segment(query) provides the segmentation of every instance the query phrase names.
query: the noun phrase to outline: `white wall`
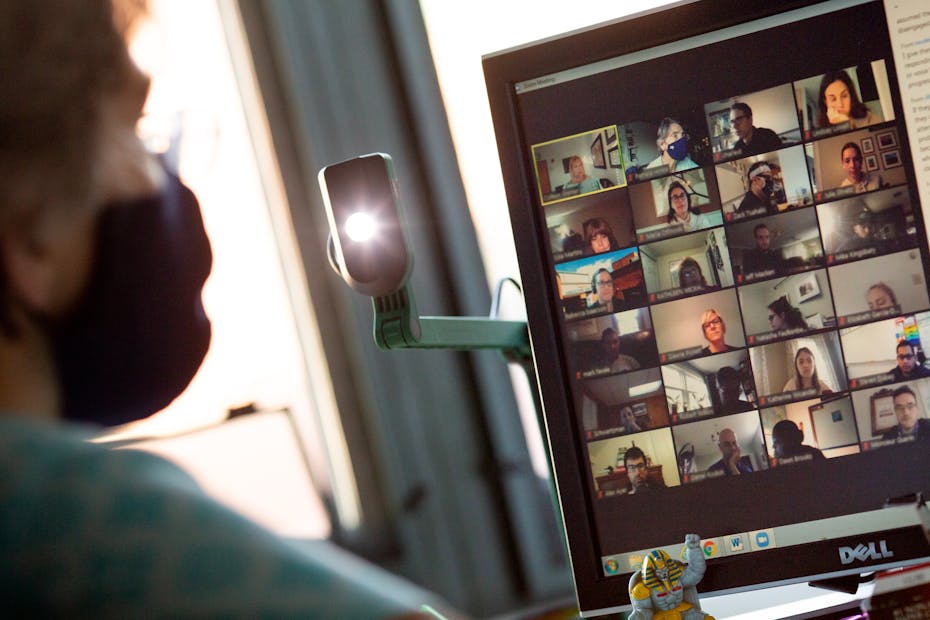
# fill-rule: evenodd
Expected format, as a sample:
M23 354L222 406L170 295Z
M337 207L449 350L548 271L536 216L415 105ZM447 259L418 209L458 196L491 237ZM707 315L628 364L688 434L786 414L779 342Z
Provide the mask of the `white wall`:
M843 329L840 334L850 379L892 370L896 365L896 330L894 318L874 323Z
M828 270L831 282L838 283L833 290L837 316L842 316L868 310L866 295L868 287L881 281L890 286L902 308L903 314L925 309L928 305L926 283L918 250L909 250L864 261L833 267Z

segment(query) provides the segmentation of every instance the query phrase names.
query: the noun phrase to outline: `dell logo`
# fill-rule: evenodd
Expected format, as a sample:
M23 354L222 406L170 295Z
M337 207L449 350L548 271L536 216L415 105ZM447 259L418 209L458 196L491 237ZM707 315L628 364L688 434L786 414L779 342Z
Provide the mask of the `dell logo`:
M893 552L889 551L885 539L878 542L878 549L876 549L876 543L870 542L866 545L860 543L854 547L839 547L840 562L844 565L849 564L856 560L863 561L870 560L879 560L885 558L890 558L894 556Z

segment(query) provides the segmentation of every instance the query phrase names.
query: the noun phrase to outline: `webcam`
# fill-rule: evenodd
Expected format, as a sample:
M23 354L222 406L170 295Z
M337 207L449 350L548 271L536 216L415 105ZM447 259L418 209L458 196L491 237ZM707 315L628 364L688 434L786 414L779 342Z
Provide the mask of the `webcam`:
M328 252L332 267L353 290L373 298L375 342L381 349L412 348L464 349L499 349L507 359L525 364L529 371L533 367L526 322L502 320L496 317L497 303L493 302L491 317L422 317L417 313L414 293L409 281L413 265L413 252L407 241L404 218L392 159L388 154L374 153L326 166L319 172L319 181L330 229Z
M392 158L387 154L375 153L358 157L324 167L319 174L319 181L331 233L329 252L334 268L350 287L360 293L373 297L382 297L396 292L404 286L412 270L412 253L406 239L398 189Z

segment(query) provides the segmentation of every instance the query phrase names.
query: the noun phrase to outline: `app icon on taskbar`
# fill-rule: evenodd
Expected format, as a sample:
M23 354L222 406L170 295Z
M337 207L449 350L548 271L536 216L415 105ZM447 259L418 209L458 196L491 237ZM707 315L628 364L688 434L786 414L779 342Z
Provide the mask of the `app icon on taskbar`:
M764 550L775 546L774 534L773 530L770 528L765 530L755 531L750 533L750 537L751 545L753 550Z
M733 534L726 537L727 550L729 554L742 553L748 551L747 545L745 541L745 534Z
M605 573L608 575L613 575L619 573L619 564L615 559L611 559L606 561L604 565Z
M718 547L714 540L706 540L701 542L702 549L704 554L705 558L710 558L714 557L718 555Z

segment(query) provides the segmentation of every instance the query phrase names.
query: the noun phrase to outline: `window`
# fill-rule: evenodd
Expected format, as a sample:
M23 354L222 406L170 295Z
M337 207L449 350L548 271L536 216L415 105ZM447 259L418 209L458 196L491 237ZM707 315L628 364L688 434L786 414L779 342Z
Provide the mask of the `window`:
M110 431L103 439L124 444L144 438L137 446L158 452L187 469L210 494L284 535L304 537L327 537L331 523L309 478L308 466L323 489L331 468L318 444L324 434L331 463L347 462L338 456L342 441L323 357L316 338L316 328L279 192L260 171L264 154L252 147L260 141L249 135L243 109L245 102L234 79L230 50L217 5L209 2L182 3L155 0L132 40L131 51L138 64L152 77L152 87L139 131L152 149L163 153L198 197L213 250L213 269L204 289L204 302L213 327L212 345L200 370L186 391L165 410L146 420ZM343 516L353 514L351 467L345 467L343 473L333 473L344 493ZM262 413L222 425L229 409L253 403ZM287 506L303 518L281 520ZM242 495L258 491L271 494L258 501ZM255 479L256 469L265 473L264 481Z

